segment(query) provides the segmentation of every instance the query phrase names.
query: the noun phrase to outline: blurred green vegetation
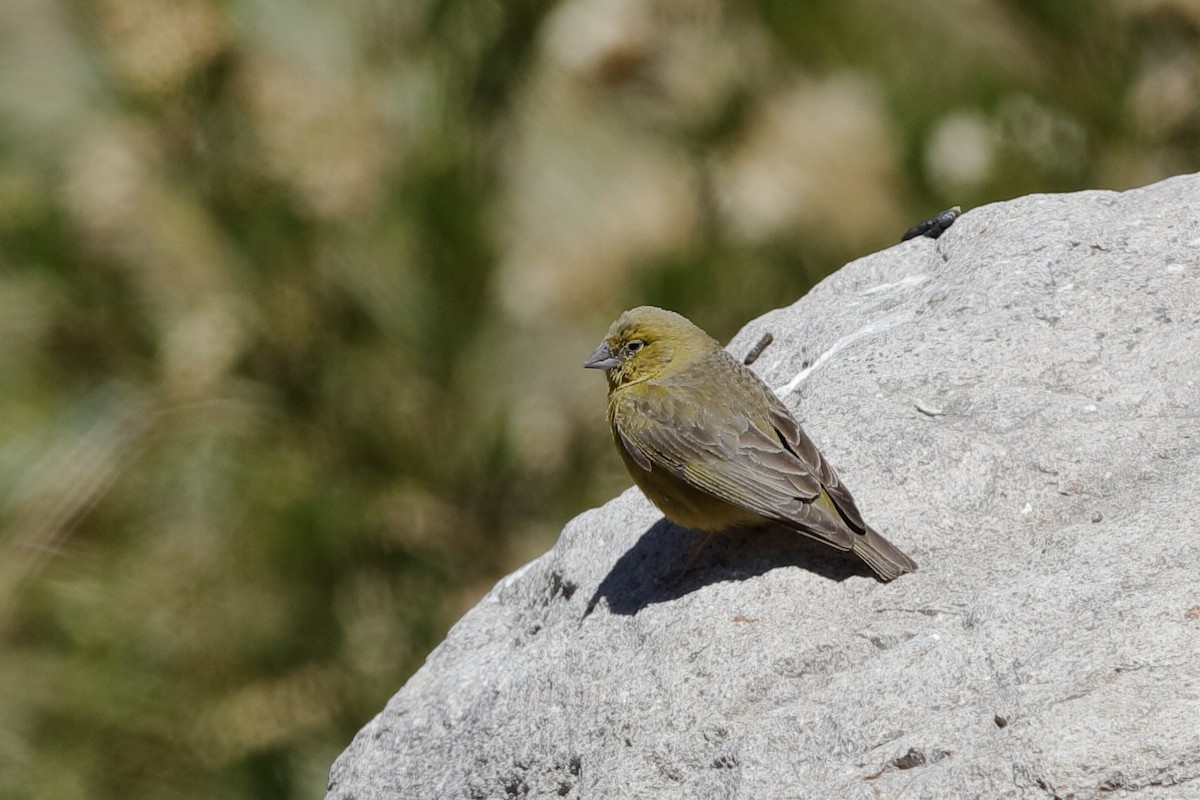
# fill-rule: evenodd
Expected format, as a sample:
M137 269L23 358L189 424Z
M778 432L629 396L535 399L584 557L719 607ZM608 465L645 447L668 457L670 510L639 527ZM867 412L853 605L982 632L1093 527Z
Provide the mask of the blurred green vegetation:
M1135 186L1200 165L1200 9L1186 0L1038 3L1031 0L871 1L568 0L348 0L333 4L268 0L8 0L0 25L0 798L317 798L332 759L494 580L550 547L564 521L628 485L604 433L602 382L578 366L620 309L646 302L677 308L721 338L769 308L788 304L841 263L894 242L908 225L950 204L975 205L1028 192Z

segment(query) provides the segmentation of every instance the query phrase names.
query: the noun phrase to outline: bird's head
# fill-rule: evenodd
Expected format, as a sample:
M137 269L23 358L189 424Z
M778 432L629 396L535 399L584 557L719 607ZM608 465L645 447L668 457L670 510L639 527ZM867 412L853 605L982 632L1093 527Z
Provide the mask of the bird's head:
M611 389L657 377L678 369L719 345L701 329L679 314L652 306L642 306L624 312L610 327L604 339L584 363L584 368L604 369Z

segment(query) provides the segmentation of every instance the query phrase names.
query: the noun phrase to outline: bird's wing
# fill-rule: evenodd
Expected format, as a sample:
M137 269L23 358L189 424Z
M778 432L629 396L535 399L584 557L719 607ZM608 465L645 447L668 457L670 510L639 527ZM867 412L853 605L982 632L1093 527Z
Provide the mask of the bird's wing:
M867 526L849 491L840 481L839 477L814 444L781 402L772 393L769 417L774 429L781 437L789 451L796 456L819 481L843 518L852 529L859 533L865 532Z
M822 485L822 472L833 473L784 408L785 430L779 430L772 418L770 434L752 422L744 412L717 400L698 408L696 404L681 403L669 394L638 395L631 393L616 408L615 421L621 442L633 460L644 468L665 470L673 476L726 502L792 526L845 550L852 545L852 533L831 508L827 509L817 501L828 488ZM795 438L800 447L793 447L788 439Z

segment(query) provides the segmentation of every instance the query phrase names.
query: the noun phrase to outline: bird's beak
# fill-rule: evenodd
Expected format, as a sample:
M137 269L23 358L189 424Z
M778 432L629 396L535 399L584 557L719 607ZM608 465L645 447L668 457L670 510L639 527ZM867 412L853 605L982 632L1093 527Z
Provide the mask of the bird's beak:
M606 342L602 342L583 363L584 368L608 370L617 367L620 363Z

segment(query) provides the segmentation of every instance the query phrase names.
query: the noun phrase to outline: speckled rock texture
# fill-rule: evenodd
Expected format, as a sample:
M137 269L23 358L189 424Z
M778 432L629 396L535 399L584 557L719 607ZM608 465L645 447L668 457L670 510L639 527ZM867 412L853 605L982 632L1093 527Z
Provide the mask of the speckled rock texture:
M635 489L568 524L554 549L504 580L459 622L417 673L332 766L328 800L515 798L1200 798L1200 176L1183 176L1134 191L1031 196L972 210L938 240L916 239L846 265L793 305L750 323L728 346L740 358L769 330L775 340L752 367L775 387L837 469L869 521L921 564L921 570L885 586L866 576L854 561L787 532L719 538L685 566L694 534L669 525ZM597 425L603 424L603 381L580 369L580 380L596 380Z

